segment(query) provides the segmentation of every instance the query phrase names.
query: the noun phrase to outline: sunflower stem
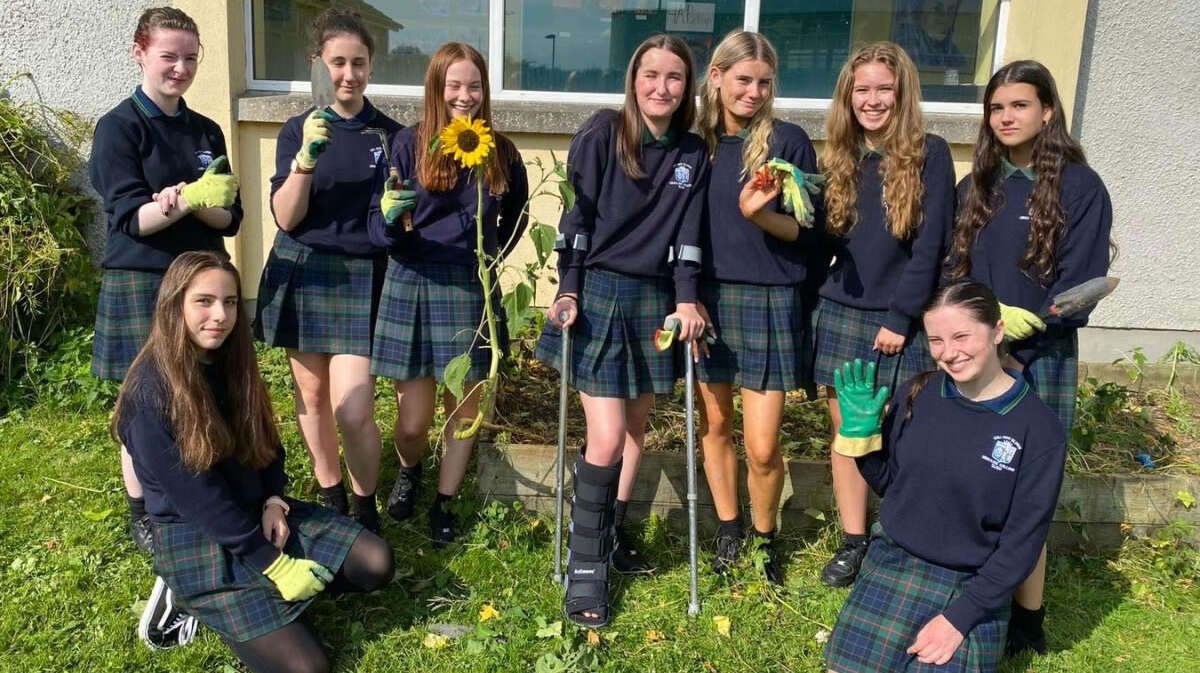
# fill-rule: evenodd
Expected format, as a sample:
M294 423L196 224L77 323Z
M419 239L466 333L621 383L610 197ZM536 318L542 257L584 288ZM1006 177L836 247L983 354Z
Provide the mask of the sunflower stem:
M501 356L498 338L497 322L492 301L493 279L491 266L488 262L484 245L483 202L483 186L481 176L482 171L477 171L475 176L477 191L476 226L476 249L478 273L484 296L484 316L488 332L488 342L490 353L489 369L487 378L484 382L475 418L468 425L465 420L460 421L460 428L454 432L455 439L467 439L475 436L482 425L486 413L493 401Z

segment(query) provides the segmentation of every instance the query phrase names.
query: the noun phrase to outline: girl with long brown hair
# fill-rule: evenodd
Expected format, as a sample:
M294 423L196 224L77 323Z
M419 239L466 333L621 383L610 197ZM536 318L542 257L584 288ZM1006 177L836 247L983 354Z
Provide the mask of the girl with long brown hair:
M258 372L237 271L227 259L211 251L179 254L166 272L157 298L151 333L125 379L111 426L112 434L127 446L145 493L155 541L156 596L163 584L174 592L174 600L201 622L215 630L247 666L256 672L329 670L328 659L310 625L299 618L308 605L327 585L342 591L374 591L390 581L393 571L392 552L386 541L335 511L286 497L284 458L267 390Z
M835 377L844 423L834 441L834 450L853 459L882 502L861 575L844 603L826 647L826 668L834 673L885 673L938 670L991 673L1002 655L1011 594L1037 561L1056 506L1066 455L1066 437L1054 414L1016 370L1005 370L1001 351L1006 329L996 296L982 283L961 280L938 289L922 312L924 332L937 367L901 384L888 405L887 386L875 389L875 364L845 363Z
M677 375L675 354L656 352L653 343L655 331L669 317L679 322L679 340L695 340L706 327L698 306L698 279L702 258L700 228L709 168L708 153L703 140L688 131L695 118L693 61L689 48L681 38L659 34L646 39L635 49L626 71L624 104L620 110L601 110L588 119L574 137L569 152L569 177L576 193L575 206L561 215L558 242L559 289L537 349L538 359L559 368L562 328L570 328L572 381L580 394L587 425L585 449L576 461L564 611L570 620L594 628L609 622L609 569L641 573L650 569L623 524L640 460L653 395L672 392Z
M484 252L490 257L507 256L519 240L528 219L524 209L528 196L527 174L520 155L509 138L493 131L494 150L484 169L465 170L432 142L452 119L481 120L491 128L493 122L486 62L478 51L466 43L450 42L437 49L426 72L423 119L392 138L390 156L397 175L388 179L378 212L373 213L372 230L376 240L390 248L374 339L371 373L394 380L398 414L393 436L401 467L387 502L387 510L396 521L411 518L421 485L422 462L435 409L437 383L444 381L447 364L457 355L471 353L462 400L447 391L442 399L447 418L442 435L445 448L441 458L436 495L428 516L434 546L444 545L456 537L454 517L447 507L462 484L475 439L453 437L459 420L475 418L480 400L479 382L487 377L490 355L479 328L484 314L484 296L478 273L475 219L478 207L477 185L483 183ZM411 230L407 230L402 215L411 217ZM508 331L501 325L498 333L505 338Z
M802 223L783 210L780 179L757 187L752 175L770 159L782 159L808 174L816 173L816 156L810 139L801 127L773 117L778 59L774 47L760 34L738 30L727 35L715 48L701 90L698 128L709 149L712 165L701 245L705 251L701 298L719 337L698 364L704 470L720 522L713 565L714 572L725 573L738 555L743 537L738 507L738 461L733 442L734 385L740 392L747 463L747 479L755 545L766 552L765 573L771 582L782 583L782 566L773 544L785 471L778 441L786 392L803 386L802 354L807 314L803 289L809 277L808 256L818 241L821 221Z
M132 94L97 121L89 166L90 181L102 199L107 228L93 346L92 373L102 379L121 381L149 332L156 294L164 273L175 256L189 250L224 251L224 239L237 234L242 216L236 177L230 173L224 136L217 123L190 109L182 98L194 80L202 54L197 23L180 9L156 6L142 12L133 36L132 56L142 73L141 81ZM130 513L130 535L139 548L152 553L153 541L143 495L127 451L121 448L121 467Z
M1012 365L1022 369L1034 390L1055 411L1068 435L1073 425L1078 374L1077 329L1087 324L1088 312L1045 318L1056 294L1085 281L1106 275L1109 263L1112 207L1105 185L1086 162L1082 148L1068 133L1062 105L1051 73L1037 61L1014 61L994 73L985 90L985 112L980 127L971 174L959 183L959 208L949 265L951 277L974 279L991 285L1002 303ZM1042 628L1045 557L1015 596L1009 639L1009 650L1033 649L1044 653L1046 645Z
M953 217L954 172L948 145L938 136L925 133L920 105L918 73L908 55L893 42L877 42L856 50L840 71L826 125L827 139L819 160L826 177L825 200L828 242L834 258L813 316L814 380L826 386L833 432L837 434L841 420L836 392L832 387L834 371L855 358L878 363L879 376L891 387L928 368L929 354L920 330L919 311L937 285ZM867 547L867 487L852 460L832 452L831 459L835 495L845 541L821 572L821 580L834 587L852 584Z
M374 419L374 380L369 371L372 332L385 263L382 249L369 240L367 222L376 188L388 171L382 158L387 138L403 127L376 109L364 95L372 70L373 40L358 14L333 7L321 13L312 24L312 57L328 67L334 88L334 101L324 109L307 111L288 120L281 129L276 147L276 172L271 179L271 210L278 230L260 282L255 325L256 336L269 345L286 348L296 392L295 407L299 428L309 451L323 503L345 514L351 510L343 482L339 440L340 434L352 490L355 518L377 533L379 524L375 500L380 457L380 433Z

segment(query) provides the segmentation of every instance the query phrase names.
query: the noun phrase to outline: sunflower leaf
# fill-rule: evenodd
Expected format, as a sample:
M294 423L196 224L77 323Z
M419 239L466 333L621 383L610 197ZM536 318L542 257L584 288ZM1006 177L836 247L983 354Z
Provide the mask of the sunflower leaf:
M463 400L463 390L466 380L467 375L471 365L471 358L469 353L461 353L450 360L447 364L444 373L444 383L447 389L454 395L455 399L459 400Z
M569 181L563 180L558 182L558 190L563 202L564 212L568 212L573 209L575 202L575 192L573 187Z

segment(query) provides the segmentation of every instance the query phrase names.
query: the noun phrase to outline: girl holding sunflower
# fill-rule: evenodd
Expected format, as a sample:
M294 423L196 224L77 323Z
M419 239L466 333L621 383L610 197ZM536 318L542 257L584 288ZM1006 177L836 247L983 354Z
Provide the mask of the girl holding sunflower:
M399 474L387 502L388 513L398 521L411 517L421 482L421 463L434 413L437 383L444 381L447 364L456 356L469 351L471 360L462 400L447 392L442 398L447 417L437 493L428 517L435 546L445 545L455 536L453 515L445 508L462 483L475 440L454 437L459 419L474 419L481 398L478 383L487 377L490 355L478 328L484 312L484 296L478 274L476 243L477 181L483 180L484 253L491 257L508 255L528 222L523 210L528 197L527 174L520 155L511 141L491 129L491 106L486 64L481 54L468 44L453 42L442 45L435 53L425 75L423 121L396 134L391 143L392 176L388 178L372 228L374 239L390 248L374 339L371 373L393 379L399 413L393 435L400 462ZM498 330L504 350L506 329Z
M368 238L367 221L373 194L386 169L381 157L385 138L403 127L373 107L364 94L370 76L374 42L357 14L341 9L327 9L313 22L313 57L327 64L335 89L335 101L323 110L310 110L287 121L277 138L276 173L271 179L271 210L279 229L260 282L255 329L256 337L270 345L286 348L295 385L297 421L310 454L324 504L344 514L350 509L343 483L338 443L340 430L353 491L355 517L372 532L380 529L375 503L381 438L374 417L374 382L370 373L371 335L384 265L383 252Z
M891 389L930 366L929 348L920 332L920 310L936 288L951 229L954 207L954 171L949 148L943 138L925 132L919 101L919 75L909 56L894 42L876 42L856 50L840 70L826 124L827 139L819 161L827 179L824 195L829 243L835 260L821 289L813 317L814 381L826 386L833 432L837 433L842 421L832 374L846 362L857 358L877 363L880 377ZM831 586L847 586L854 581L867 549L867 486L853 460L832 451L831 458L834 489L845 541L821 572L822 581Z
M706 476L720 522L713 571L724 574L739 554L743 536L738 509L738 459L733 445L734 385L739 389L742 405L754 541L768 555L763 567L770 582L782 583L782 569L773 545L785 469L778 443L786 392L802 387L805 377L802 355L806 316L803 288L810 275L808 257L818 242L820 223L784 212L780 178L757 187L752 175L770 159L782 159L804 173L816 173L816 154L807 133L799 126L773 118L773 105L777 58L774 47L760 34L738 30L727 35L715 49L700 94L700 129L713 159L703 237L705 251L701 297L720 337L698 368L702 416L701 432Z
M538 345L538 358L557 367L562 327L572 329L571 373L580 394L587 424L586 447L576 462L564 609L568 618L585 626L601 626L609 622L608 568L629 571L649 569L621 527L640 459L648 415L655 394L671 393L676 377L676 362L671 353L657 353L653 346L654 330L668 317L679 321L679 340L695 340L707 327L696 300L701 263L700 226L708 177L708 151L701 139L688 131L695 119L693 59L688 46L677 37L656 34L636 49L627 69L624 106L619 110L601 110L587 120L573 139L569 152L569 175L577 200L560 219L558 245L559 293L549 312L550 320Z

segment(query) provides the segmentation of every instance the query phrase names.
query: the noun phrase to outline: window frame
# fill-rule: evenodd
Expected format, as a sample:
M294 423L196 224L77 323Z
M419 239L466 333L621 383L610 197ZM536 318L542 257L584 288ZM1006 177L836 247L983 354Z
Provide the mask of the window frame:
M504 88L503 58L492 58L491 54L504 54L504 0L489 0L488 34L488 73L494 102L526 102L592 104L604 106L618 106L623 103L623 94L617 93L555 92ZM283 93L304 94L312 93L310 82L256 79L254 71L254 57L253 0L245 0L243 4L245 17L246 81L248 90ZM1003 65L1011 0L998 0L997 15L997 33L994 45L991 72L995 72ZM982 114L983 107L981 103L922 101L921 107L924 112L976 116ZM367 94L373 96L421 97L425 94L422 85L372 84L368 85ZM776 97L775 108L785 110L826 110L831 102L831 98L810 98ZM758 31L761 6L761 0L743 0L743 30Z

